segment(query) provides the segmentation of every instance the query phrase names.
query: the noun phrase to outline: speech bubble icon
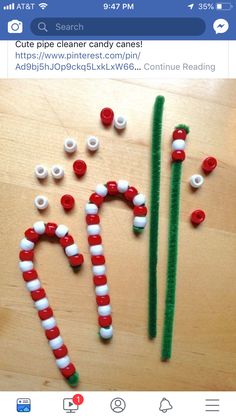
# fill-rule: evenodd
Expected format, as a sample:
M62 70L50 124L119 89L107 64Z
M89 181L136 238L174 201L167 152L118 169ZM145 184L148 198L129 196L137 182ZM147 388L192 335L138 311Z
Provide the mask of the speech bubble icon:
M213 24L213 28L216 34L222 34L228 31L229 27L229 24L227 20L223 19L216 19Z

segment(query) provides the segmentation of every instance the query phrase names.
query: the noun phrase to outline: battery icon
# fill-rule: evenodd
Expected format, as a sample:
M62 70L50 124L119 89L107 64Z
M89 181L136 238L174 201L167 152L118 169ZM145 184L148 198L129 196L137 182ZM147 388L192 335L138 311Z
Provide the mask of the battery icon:
M216 3L216 10L225 11L230 11L233 7L232 3L228 2L225 2L221 3Z

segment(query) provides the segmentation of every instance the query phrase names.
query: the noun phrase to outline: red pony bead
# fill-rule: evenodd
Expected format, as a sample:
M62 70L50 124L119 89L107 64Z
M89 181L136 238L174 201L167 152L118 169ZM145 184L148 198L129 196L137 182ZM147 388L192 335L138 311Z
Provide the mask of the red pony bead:
M29 240L35 243L35 241L36 243L39 237L39 234L35 232L36 231L32 228L30 228L26 230L25 233L25 237Z
M198 225L202 223L205 219L205 212L203 210L199 209L198 209L194 211L193 211L191 215L191 222L196 225Z
M107 279L106 275L97 275L93 277L93 281L95 286L105 285L107 283Z
M74 207L75 201L73 197L74 196L68 195L70 194L66 194L61 197L61 204L65 211L69 211Z
M172 160L175 161L184 161L185 159L185 152L182 150L176 150L172 152Z
M205 173L209 173L213 171L216 168L217 164L217 160L213 157L207 157L207 159L206 157L202 163L202 168Z
M38 311L38 314L41 320L45 320L48 319L53 316L53 312L51 308L49 307L46 308Z
M47 236L52 237L55 235L55 232L58 226L56 225L58 224L53 223L49 223L51 222L47 223L45 228L45 232Z
M55 350L53 350L54 356L58 359L63 357L67 355L68 354L68 350L66 346L66 345L63 344L61 347Z
M88 242L90 246L97 245L102 243L102 239L100 235L92 235L88 236Z
M137 189L134 187L130 186L124 194L125 198L129 201L133 201L133 199L138 193Z
M92 264L96 266L97 265L104 265L105 263L105 257L102 255L95 255L97 256L92 256L91 258Z
M100 316L98 317L99 325L102 327L107 327L111 325L112 323L112 319L110 315L106 316Z
M31 292L31 296L34 301L37 301L45 297L46 295L45 290L42 288L38 288L40 289Z
M110 303L110 299L109 295L105 295L103 296L96 296L96 299L97 305L102 306L108 305Z
M104 108L103 108L100 113L100 117L103 124L103 125L108 126L112 124L114 117L114 113L112 109L108 107Z
M28 270L30 271L23 272L23 277L26 282L39 278L38 277L37 271L33 269L34 270Z
M118 189L117 182L113 181L108 181L110 182L107 182L106 186L108 190L108 194L111 195L116 195L118 193Z
M89 201L92 203L98 206L100 206L103 202L104 198L96 193L94 193L90 196Z
M185 140L187 135L187 132L183 129L175 129L172 135L173 139L173 140L180 139Z
M76 176L81 177L84 175L87 169L87 167L86 163L82 160L76 160L73 164L73 170L76 175Z
M83 255L81 254L77 254L79 255L76 255L69 257L69 262L72 267L77 267L82 265L84 261Z
M28 251L26 251L22 250L19 254L19 257L21 261L32 261L34 257L34 252L32 250Z
M56 325L54 328L47 330L45 330L45 333L48 340L51 340L59 336L60 334L59 328Z
M146 206L134 206L133 212L134 214L134 216L146 216L147 212L147 210Z
M73 364L71 362L68 366L62 369L60 369L61 372L64 377L67 378L71 377L76 371L76 370Z
M86 217L86 223L89 225L95 224L99 224L100 223L100 219L99 215L95 214L88 214Z
M64 248L70 245L74 244L74 240L72 236L71 235L67 235L65 236L60 239L60 243L63 248Z

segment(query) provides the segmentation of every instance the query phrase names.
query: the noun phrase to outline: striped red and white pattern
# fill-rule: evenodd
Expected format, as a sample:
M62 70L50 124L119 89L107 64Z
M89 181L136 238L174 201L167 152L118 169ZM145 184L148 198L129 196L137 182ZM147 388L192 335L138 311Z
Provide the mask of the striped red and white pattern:
M56 364L65 378L69 379L76 371L75 367L68 356L68 349L64 343L54 317L52 308L50 306L44 288L43 288L37 272L34 268L33 260L34 258L34 248L37 242L42 236L57 237L69 260L70 265L73 267L79 267L83 262L83 255L79 253L79 250L72 237L68 233L68 228L64 225L59 225L50 222L46 224L42 221L38 221L32 227L25 231L25 237L21 240L20 245L21 250L19 254L20 261L19 263L19 267L22 272L24 281L34 303L36 309L50 346L56 359Z
M95 286L95 290L98 313L98 321L100 328L100 336L104 339L108 339L112 338L113 332L110 300L107 282L106 269L101 235L100 222L100 218L98 214L99 208L102 204L107 196L116 196L123 195L126 200L133 203L133 213L134 215L133 226L135 233L141 233L146 225L147 219L146 220L147 209L145 205L145 197L143 194L139 194L136 188L129 186L128 182L124 180L110 181L105 185L101 184L97 185L95 192L90 197L89 201L86 205L85 209L86 217L88 240L90 250L93 275L93 281Z

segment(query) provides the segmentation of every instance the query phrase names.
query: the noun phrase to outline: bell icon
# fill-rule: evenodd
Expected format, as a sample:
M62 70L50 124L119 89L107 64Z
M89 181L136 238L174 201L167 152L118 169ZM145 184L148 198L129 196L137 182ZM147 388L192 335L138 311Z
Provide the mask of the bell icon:
M173 408L169 401L165 398L163 398L160 403L160 405L159 410L163 412L164 413L165 413L169 410Z

